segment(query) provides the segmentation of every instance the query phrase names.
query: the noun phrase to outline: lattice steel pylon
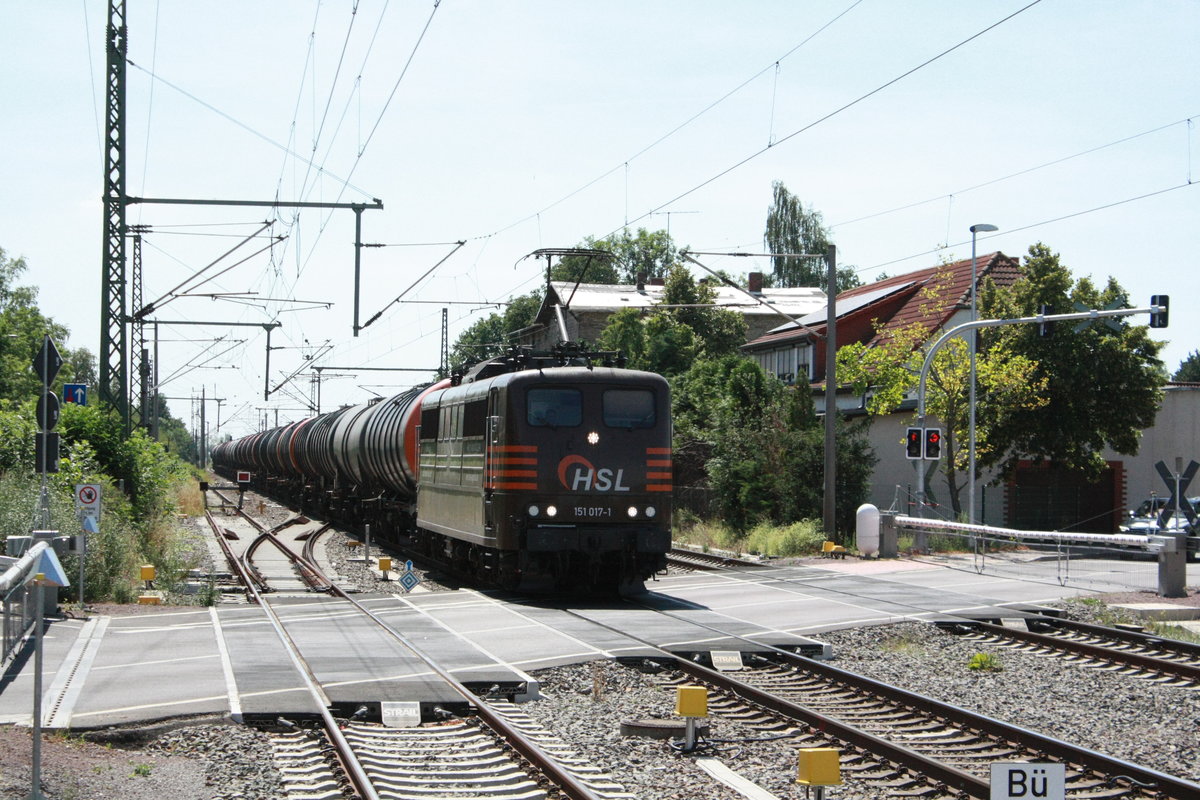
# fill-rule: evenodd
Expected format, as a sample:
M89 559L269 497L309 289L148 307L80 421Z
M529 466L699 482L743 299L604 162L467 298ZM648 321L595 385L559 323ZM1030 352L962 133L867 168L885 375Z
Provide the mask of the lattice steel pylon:
M100 357L100 399L118 410L128 431L129 424L128 385L128 346L126 332L125 223L126 202L124 164L125 130L127 31L124 0L110 0L106 41L107 67L106 91L107 101L106 129L104 147L105 170L104 179L104 220L102 266L101 352Z
M439 377L446 377L449 373L449 349L448 326L448 308L442 308L441 331L441 339Z
M135 318L132 324L133 356L137 364L136 373L136 391L132 394L137 397L142 427L150 427L149 399L150 381L149 361L145 336L145 323L141 318ZM133 244L131 278L131 308L136 311L143 307L142 233L148 226L133 225L128 227L134 234L132 238Z

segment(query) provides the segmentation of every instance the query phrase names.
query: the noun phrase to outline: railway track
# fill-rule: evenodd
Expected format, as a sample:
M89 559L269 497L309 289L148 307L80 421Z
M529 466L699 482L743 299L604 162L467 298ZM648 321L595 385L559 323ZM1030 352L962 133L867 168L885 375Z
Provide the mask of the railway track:
M709 711L785 738L799 747L836 747L842 751L842 768L848 775L880 787L890 797L991 797L989 769L995 761L1057 762L1066 765L1068 797L1095 800L1192 799L1200 797L1200 784L1121 760L929 698L786 651L773 649L749 656L750 668L731 672L714 670L709 652L678 654L660 650L661 655L641 661L643 668L664 671L661 680L668 685L702 685L710 690ZM650 648L654 644L623 633ZM757 651L763 646L747 641Z
M349 590L329 579L313 560L312 542L329 527L322 525L299 536L305 544L300 549L279 541L279 532L294 525L313 525L309 519L297 516L269 529L240 508L236 513L259 533L239 554L227 541L228 528L207 513L206 518L252 601L262 606L311 697L323 730L302 730L294 721L278 721L291 731L275 736L274 747L289 796L305 800L345 798L429 798L427 787L444 790L444 797L516 800L558 799L573 800L605 800L630 797L622 788L569 753L566 745L519 713L511 703L498 703L473 693L414 644L354 598ZM301 582L310 590L328 593L376 624L381 634L401 643L462 699L471 713L460 718L444 711L439 721L401 729L334 718L320 681L268 600L272 582L254 562L257 549L268 543L285 556Z
M673 547L667 554L668 565L679 568L702 571L732 568L757 568L765 565L760 562L707 552L702 552Z
M1113 670L1173 685L1200 689L1200 645L1156 636L1141 632L1094 625L1049 617L1027 619L1025 629L974 621L942 623L943 628L981 643L1065 659L1082 666Z

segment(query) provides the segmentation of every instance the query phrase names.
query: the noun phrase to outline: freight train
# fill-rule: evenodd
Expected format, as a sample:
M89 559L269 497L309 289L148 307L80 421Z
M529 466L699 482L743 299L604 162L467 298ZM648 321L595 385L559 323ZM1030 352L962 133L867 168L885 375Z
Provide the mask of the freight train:
M635 592L665 565L671 537L672 471L670 397L668 383L660 375L622 368L615 354L560 348L546 355L518 349L478 365L465 375L320 415L218 445L212 452L213 470L231 479L237 471L250 471L254 488L313 514L371 526L372 537L393 540L488 585L527 591L578 589Z

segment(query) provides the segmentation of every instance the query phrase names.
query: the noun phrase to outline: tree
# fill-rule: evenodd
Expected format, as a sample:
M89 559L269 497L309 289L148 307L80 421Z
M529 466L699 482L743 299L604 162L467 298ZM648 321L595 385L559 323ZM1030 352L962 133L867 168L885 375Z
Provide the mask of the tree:
M1175 373L1171 379L1177 382L1200 382L1200 351L1192 351L1181 363L1179 368Z
M735 356L714 360L702 360L673 381L676 468L684 481L693 482L702 470L707 475L721 517L741 532L761 521L783 523L822 516L824 433L807 386L789 387L776 380L751 361ZM864 501L875 457L864 437L864 426L839 424L837 435L837 526L844 531L852 527L855 509Z
M9 259L0 247L0 400L7 408L13 408L41 394L41 380L29 367L42 345L44 336L49 334L60 347L66 342L67 329L44 316L36 305L37 288L17 285L17 280L27 268L24 258ZM51 386L61 386L62 374Z
M672 376L685 371L699 358L716 358L736 354L740 345L745 341L746 325L741 315L730 310L707 306L715 300L715 292L709 285L696 283L688 271L677 264L667 275L664 286L662 307L645 316L637 309L623 309L611 316L599 339L601 348L621 351L628 358L628 366Z
M475 323L459 336L451 349L450 364L461 366L473 364L502 354L510 342L508 335L532 324L541 305L542 297L540 290L510 300L502 314L494 312Z
M1045 459L1095 478L1105 466L1101 452L1106 446L1119 453L1136 454L1142 429L1152 426L1161 402L1166 373L1158 356L1163 344L1150 339L1148 326L1133 324L1125 318L1114 318L1111 323L1100 322L1083 325L1058 324L1050 337L1040 337L1035 325L1006 326L988 330L981 336L984 348L1003 347L1035 364L1026 379L1046 382L1045 408L982 409L997 446L984 455L984 463L1010 473L1021 458ZM980 298L984 317L1034 316L1043 304L1057 310L1072 310L1076 303L1086 308L1102 308L1116 301L1128 306L1125 290L1110 277L1102 290L1085 277L1076 281L1056 253L1042 243L1031 246L1024 261L1024 278L1005 290L986 287Z
M824 225L821 213L811 207L805 207L799 198L790 193L782 181L773 181L773 201L768 210L764 239L768 252L782 254L823 256L832 242L830 231ZM788 257L780 255L772 258L774 284L783 287L819 287L828 292L828 271L825 258L807 257ZM844 266L837 269L837 284L834 291L838 293L862 285L853 267Z
M918 389L921 368L934 337L927 339L928 324L916 321L888 332L887 339L871 348L860 342L839 347L837 368L840 379L861 394L871 390L866 404L869 415L889 414ZM969 348L966 340L956 337L945 344L934 357L927 379L925 408L927 416L938 419L943 427L942 460L951 507L956 516L962 512L960 492L967 485L962 476L969 468L970 407L969 402ZM977 353L976 463L986 462L998 447L994 427L997 420L1020 409L1036 409L1044 405L1045 379L1034 377L1036 362L998 343ZM942 318L955 298L950 295L948 273L938 273L929 287L923 288L918 310L923 318Z
M585 238L580 247L603 250L613 253L613 258L607 261L579 256L565 256L551 271L551 279L561 281L578 281L582 275L584 283L635 284L640 274L650 278L664 277L678 261L677 252L670 236L662 230L652 232L640 227L632 236L627 229L604 239Z

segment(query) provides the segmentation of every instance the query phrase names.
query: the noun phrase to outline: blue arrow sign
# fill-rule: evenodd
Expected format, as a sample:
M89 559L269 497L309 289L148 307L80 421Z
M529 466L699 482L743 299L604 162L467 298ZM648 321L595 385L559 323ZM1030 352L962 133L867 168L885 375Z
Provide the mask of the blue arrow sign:
M63 386L63 400L67 403L74 403L83 406L87 405L87 384L78 384L70 383Z

